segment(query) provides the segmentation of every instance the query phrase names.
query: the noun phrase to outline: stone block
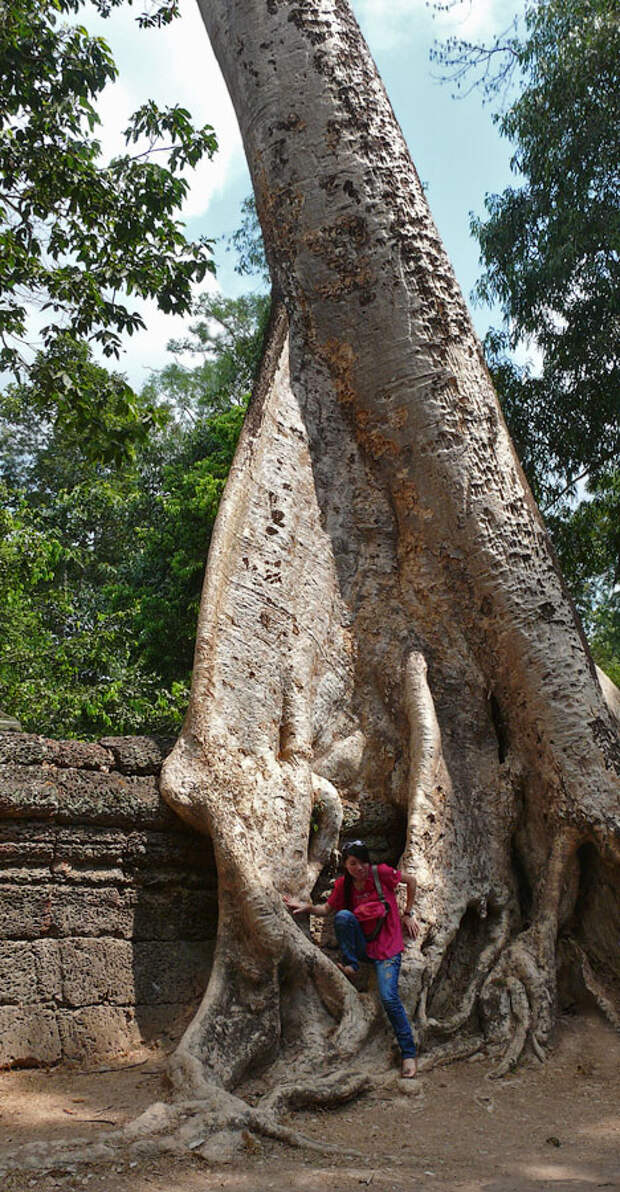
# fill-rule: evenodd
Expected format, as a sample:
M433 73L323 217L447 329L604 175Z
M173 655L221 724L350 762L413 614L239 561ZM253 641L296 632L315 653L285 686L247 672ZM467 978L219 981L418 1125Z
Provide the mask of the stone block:
M98 886L105 887L113 886L119 890L131 884L121 868L92 869L84 868L66 859L55 861L52 867L52 871L55 881L82 889L90 889Z
M145 1043L160 1042L164 1040L167 1044L176 1043L190 1023L199 1003L199 998L195 1002L187 1003L171 1003L159 1005L145 1004L138 1004L135 1008L135 1019L141 1038Z
M50 940L20 941L4 941L0 943L0 1003L16 1005L50 1004L61 1000L61 977L58 941Z
M63 1009L57 1012L58 1029L63 1059L71 1061L87 1061L89 1066L95 1060L121 1054L140 1045L141 1039L133 1007L102 1006L91 1006L74 1011Z
M396 864L404 846L406 830L406 819L402 810L364 791L357 802L343 800L343 816L342 834L345 840L355 837L362 838L369 848L371 856L375 861Z
M80 742L55 742L39 736L17 733L0 743L0 1065L50 1064L59 1060L114 1055L162 1034L177 1039L203 995L210 975L217 922L217 876L211 843L187 827L166 807L159 795L157 773L167 750L149 739L107 739L95 746Z
M0 938L7 940L30 940L54 936L80 936L120 935L129 938L132 934L134 911L134 895L132 891L125 900L113 886L95 890L54 884L49 880L44 884L28 886L4 883L0 888Z
M22 731L20 722L9 714L2 711L0 711L0 731L3 733L16 732L20 732Z
M54 740L48 738L45 742L46 748L46 756L45 760L60 768L73 768L89 770L109 771L114 768L115 762L113 753L96 743L73 740Z
M186 889L176 883L153 889L127 885L118 888L114 885L86 886L77 882L53 881L48 877L39 884L1 883L0 888L0 940L29 940L53 937L113 937L127 940L132 938L155 941L181 939L197 941L214 937L217 929L217 898L214 891Z
M116 773L107 774L73 769L55 771L59 800L57 817L59 823L114 825L133 828L148 827L169 828L175 824L176 819L160 797L157 779L153 776L127 776Z
M111 936L130 938L133 932L135 891L131 889L118 890L114 885L94 888L59 883L47 887L47 906L49 918L48 932L36 932L36 936L50 933L62 938L83 936L88 937Z
M8 763L31 766L47 764L62 767L71 767L96 770L111 770L115 763L113 753L99 744L73 740L53 740L40 735L18 732L4 733L0 732L0 763Z
M0 766L0 818L55 820L60 823L114 825L133 829L148 827L164 830L173 829L180 823L160 797L157 778L152 775L128 776L114 772L107 773L91 770L5 763Z
M106 737L101 739L99 743L106 751L110 751L114 757L116 767L125 775L158 775L165 755L160 744L151 737L135 737Z
M387 835L392 830L401 830L405 816L404 811L385 800L367 792L363 792L360 797L359 802L360 819L366 833L373 832L382 832Z
M155 945L138 941L134 944L132 961L134 978L135 1002L139 1004L194 1003L203 995L207 985L213 963L214 942L189 943L185 941L171 941Z
M57 830L53 824L44 824L12 819L0 820L0 870L15 869L16 873L15 881L30 881L30 870L38 865L51 865L55 854Z
M46 936L52 928L53 924L51 893L51 886L38 886L32 887L3 883L0 887L0 938L6 940L28 940Z
M60 941L60 953L62 973L62 1001L69 1007L80 1007L105 1003L116 1005L127 1005L135 1002L132 945L128 941L109 939L70 939Z
M41 1002L60 1002L62 998L62 976L60 952L60 941L53 939L47 940L34 940L31 945L36 975L37 995L37 1000Z
M4 817L29 818L45 820L54 818L57 813L59 804L59 794L55 779L56 771L34 765L2 764L0 768L0 816Z
M0 1003L16 1005L38 1001L37 980L34 955L31 944L23 941L1 941L0 946Z
M61 1060L61 1042L55 1013L51 1010L35 1007L22 1008L11 1006L0 1006L0 1067L5 1068L15 1066L25 1067L51 1065Z
M211 841L178 822L178 830L166 831L138 831L125 834L124 867L137 875L144 869L150 872L174 870L182 872L184 884L200 885L216 889L217 881L216 867Z
M101 880L91 876L98 870L117 869L122 879L122 869L126 847L126 833L120 828L101 827L96 825L77 825L75 826L59 826L56 831L54 861L56 865L66 865L69 871L78 870L78 878L84 871L88 872L88 880Z
M136 940L167 940L184 939L190 941L214 938L217 930L217 896L213 891L185 889L181 886L171 884L163 890L136 888L135 893L133 935Z
M12 763L26 765L33 765L40 764L46 760L47 751L45 738L37 735L20 732L12 732L8 733L0 733L0 763Z

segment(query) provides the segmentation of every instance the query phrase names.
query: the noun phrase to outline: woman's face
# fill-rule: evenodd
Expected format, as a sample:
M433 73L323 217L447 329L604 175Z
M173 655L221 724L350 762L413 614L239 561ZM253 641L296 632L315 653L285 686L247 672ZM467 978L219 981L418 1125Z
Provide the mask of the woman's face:
M369 864L360 860L356 857L352 855L348 855L344 861L344 868L350 875L354 881L360 881L366 878L368 873Z

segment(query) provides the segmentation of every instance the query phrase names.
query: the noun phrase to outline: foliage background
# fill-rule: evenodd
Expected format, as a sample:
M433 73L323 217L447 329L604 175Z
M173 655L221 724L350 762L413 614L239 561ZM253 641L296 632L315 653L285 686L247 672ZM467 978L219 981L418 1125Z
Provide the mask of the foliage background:
M179 726L187 703L196 621L206 556L217 509L235 449L260 353L269 303L264 295L229 301L205 297L197 302L198 319L181 351L200 355L200 362L188 367L177 361L152 380L137 403L157 410L160 418L147 442L139 442L125 461L102 462L79 450L71 428L61 421L39 424L36 445L30 428L38 423L28 387L12 388L0 401L0 472L4 510L0 524L0 702L29 729L59 736L97 737L103 733L174 732Z
M452 38L435 49L434 58L459 93L478 86L494 109L493 120L513 149L511 165L515 181L500 194L487 194L484 217L471 216L471 228L480 245L482 272L473 297L479 302L498 305L503 324L486 335L485 353L515 446L554 543L565 578L583 622L595 660L620 685L620 395L618 361L620 338L620 28L616 0L537 0L518 10L511 28L486 45ZM534 351L539 367L516 362Z

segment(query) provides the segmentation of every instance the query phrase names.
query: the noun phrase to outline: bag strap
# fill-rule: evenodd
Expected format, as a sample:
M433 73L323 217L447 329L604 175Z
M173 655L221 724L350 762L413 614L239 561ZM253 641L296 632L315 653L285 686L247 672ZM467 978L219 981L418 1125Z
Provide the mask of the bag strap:
M384 895L381 882L378 873L377 865L373 864L371 868L373 878L377 895L384 908L384 913L371 935L366 937L367 942L373 942L378 936L383 927L389 912L389 907Z
M383 892L382 886L378 872L378 868L376 864L372 864L371 869L376 891L379 899L383 904L387 915L389 908Z

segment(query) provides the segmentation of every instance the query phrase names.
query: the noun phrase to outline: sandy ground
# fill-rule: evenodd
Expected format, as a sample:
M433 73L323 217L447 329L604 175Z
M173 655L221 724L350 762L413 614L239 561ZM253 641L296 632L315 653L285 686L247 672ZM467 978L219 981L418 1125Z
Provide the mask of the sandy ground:
M385 1086L342 1108L290 1115L289 1122L309 1136L336 1145L342 1153L330 1158L252 1139L230 1164L210 1166L197 1156L136 1162L121 1158L113 1164L60 1168L46 1174L14 1173L2 1180L0 1192L68 1192L86 1188L91 1192L313 1192L414 1192L418 1190L508 1192L550 1189L561 1192L620 1187L620 1046L617 1034L597 1016L563 1017L552 1054L544 1066L529 1060L510 1077L490 1081L487 1061L463 1062L422 1074L415 1083L388 1079ZM166 1097L161 1058L151 1054L137 1066L133 1056L117 1070L68 1070L4 1072L0 1074L0 1156L20 1144L37 1139L99 1136L110 1124L121 1125L153 1101ZM364 1160L347 1158L347 1147L363 1152Z

